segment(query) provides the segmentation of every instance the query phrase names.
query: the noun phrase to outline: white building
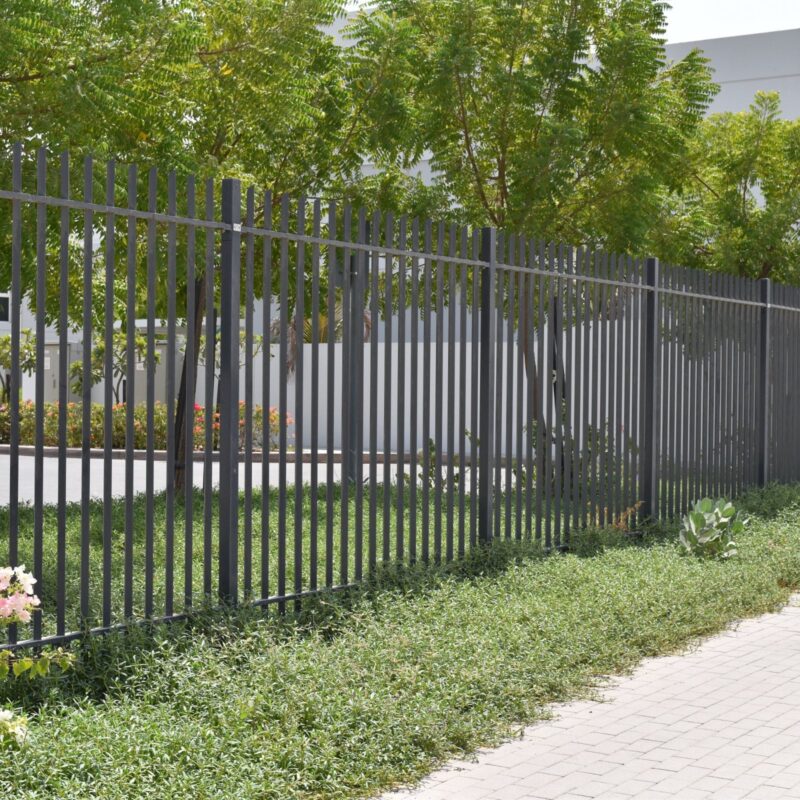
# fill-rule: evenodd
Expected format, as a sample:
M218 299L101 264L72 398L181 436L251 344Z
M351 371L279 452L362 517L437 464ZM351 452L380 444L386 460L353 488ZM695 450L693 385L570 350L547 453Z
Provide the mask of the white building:
M788 119L800 118L800 29L790 30L671 44L666 47L668 59L674 61L680 60L693 49L699 49L706 55L714 72L714 79L720 86L720 91L713 101L709 113L746 111L757 91L778 91L781 96L783 116Z

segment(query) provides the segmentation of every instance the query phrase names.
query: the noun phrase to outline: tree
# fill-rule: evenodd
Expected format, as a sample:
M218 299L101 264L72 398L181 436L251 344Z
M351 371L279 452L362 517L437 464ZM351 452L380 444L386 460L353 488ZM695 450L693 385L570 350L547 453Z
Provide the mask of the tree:
M800 278L800 122L780 119L780 100L777 93L758 93L748 111L713 115L702 124L691 144L680 189L666 196L663 211L652 235L652 249L654 253L673 263L756 278L770 277L795 284Z
M10 399L11 339L10 334L0 336L0 403L7 403ZM20 363L21 374L32 375L36 368L36 345L35 338L29 329L22 329L20 337L19 353Z
M146 204L148 165L170 165L182 176L194 174L199 180L227 176L281 192L313 191L328 179L335 158L342 159L342 148L335 146L347 107L339 66L339 50L323 29L344 5L338 0L147 0L137 3L85 0L11 0L0 22L0 155L8 156L11 143L24 139L30 149L25 165L26 187L32 188L32 154L36 145L116 159L122 163L139 162L139 206ZM81 218L72 215L70 245L70 324L80 324L82 313L82 275ZM94 254L94 328L102 329L104 219L97 217L92 231L99 247ZM184 314L183 299L192 291L198 299L196 337L204 310L202 246L197 249L196 286L186 287L183 269L177 274L177 315ZM36 309L34 237L25 237L21 279L25 296ZM114 284L115 306L125 308L125 233L118 224ZM48 271L46 313L49 323L58 319L58 269ZM137 304L142 316L146 298L146 248L139 248L137 268ZM58 264L59 219L48 214L48 263ZM180 448L187 395L194 393L186 384L184 364L176 421ZM156 316L165 317L170 300L163 280L156 283ZM0 287L10 284L9 246L0 246ZM72 164L73 195L81 196L82 178L80 164ZM9 203L0 204L0 236L8 236ZM157 208L167 209L165 175L158 182ZM103 174L98 168L94 181L94 197L104 197ZM120 206L125 204L125 178L120 174L115 189ZM164 231L159 229L158 263L165 263ZM178 236L178 263L185 264L185 236ZM8 185L8 158L1 161L0 180ZM204 214L203 190L198 186L198 213ZM58 189L52 168L50 191Z
M128 352L126 332L117 331L113 334L112 343L112 392L115 404L121 402L121 396L122 384L126 377ZM90 384L95 385L104 379L105 373L105 340L97 340L92 344ZM75 361L70 366L70 375L72 379L72 391L76 394L81 395L83 386L83 361ZM143 362L147 355L147 340L145 336L137 334L134 340L134 358L139 362ZM160 362L160 353L155 350L155 363Z
M614 250L638 252L646 238L663 187L672 185L693 134L715 90L704 58L696 51L674 64L664 63L665 3L648 0L530 0L511 4L498 0L378 0L377 10L363 13L352 27L357 44L351 74L354 102L361 96L365 122L354 135L362 151L372 153L384 163L412 164L429 151L435 175L469 222L575 241L593 241Z

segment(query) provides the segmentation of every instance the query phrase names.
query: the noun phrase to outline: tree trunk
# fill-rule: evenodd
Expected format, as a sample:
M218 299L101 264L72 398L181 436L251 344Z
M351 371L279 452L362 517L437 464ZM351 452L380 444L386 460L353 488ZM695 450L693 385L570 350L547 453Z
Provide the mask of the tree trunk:
M176 492L180 492L184 489L186 467L189 459L193 457L194 445L193 436L187 439L186 432L186 414L194 412L194 399L196 395L196 390L200 349L199 344L204 319L205 305L204 277L195 278L195 298L194 353L185 352L183 362L180 386L175 413L176 453L181 455L176 459L175 467L174 484ZM189 357L193 358L194 364L193 381L191 387L187 387L187 365Z

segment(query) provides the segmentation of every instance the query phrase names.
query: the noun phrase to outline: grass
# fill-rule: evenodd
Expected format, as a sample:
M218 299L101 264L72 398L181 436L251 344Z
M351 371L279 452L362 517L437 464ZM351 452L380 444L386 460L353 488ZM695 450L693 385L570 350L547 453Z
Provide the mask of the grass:
M105 798L174 797L297 800L368 797L396 783L417 779L441 760L514 735L520 725L546 716L548 703L588 694L603 676L629 669L645 656L672 651L739 618L777 609L800 582L800 488L774 488L743 499L753 519L736 558L722 564L682 556L670 536L629 543L608 532L584 536L574 554L543 557L530 545L502 544L448 569L395 571L361 592L307 606L303 618L288 620L246 609L227 617L201 615L189 622L86 641L78 668L70 677L33 684L6 683L6 702L28 709L31 737L24 751L0 759L0 786L22 798Z
M297 535L294 487L287 491L285 534L285 592L312 588L312 548L316 548L318 568L315 585L325 586L326 562L330 559L334 583L346 583L355 577L359 563L363 575L368 571L371 537L376 549L376 562L382 559L384 536L388 536L391 556L395 556L398 537L407 556L410 546L410 490L404 490L404 523L399 535L397 522L398 486L390 486L391 512L388 529L384 531L383 504L383 485L377 486L375 527L370 529L370 490L364 486L361 511L362 545L360 553L356 533L357 506L353 488L349 488L347 533L343 534L342 513L344 506L341 484L332 485L331 507L334 533L332 548L326 548L327 499L325 485L318 488L316 537L312 524L312 494L308 484L301 491L299 542L301 556L299 584L295 575L295 539ZM217 597L219 495L213 493L211 503L212 513L208 549L204 543L204 494L199 489L194 493L190 576L185 572L185 511L182 501L176 501L172 559L174 608L177 614L184 610L184 596L189 586L195 607L206 598L205 570L210 571L209 595ZM250 579L254 595L261 597L262 512L261 491L253 491L251 512L246 514L243 494L240 500L239 553L239 581L242 597ZM80 605L82 511L79 502L67 505L65 513L66 568L65 595L66 630L81 630ZM46 506L43 515L43 571L37 590L43 601L43 634L55 634L58 534L56 506ZM116 499L111 502L111 584L112 624L124 621L126 500ZM103 503L95 500L88 505L89 545L88 549L90 624L98 624L102 616L103 582ZM146 503L144 494L133 498L132 575L133 617L144 617L147 550ZM165 534L167 517L165 496L162 492L153 498L153 575L152 588L154 616L165 614L167 550ZM271 489L268 502L267 538L270 596L279 594L279 491ZM435 551L435 505L432 488L426 516L421 486L416 497L417 545L418 559L422 555L425 540L432 559ZM30 505L19 508L19 563L33 566L34 509ZM7 552L8 508L0 508L0 552ZM451 525L457 553L460 522L457 496ZM468 547L470 532L470 497L466 496L463 530ZM246 518L250 519L250 572L246 572ZM447 539L448 518L442 514L442 541ZM342 545L347 544L346 573L342 572ZM27 636L21 628L20 638Z

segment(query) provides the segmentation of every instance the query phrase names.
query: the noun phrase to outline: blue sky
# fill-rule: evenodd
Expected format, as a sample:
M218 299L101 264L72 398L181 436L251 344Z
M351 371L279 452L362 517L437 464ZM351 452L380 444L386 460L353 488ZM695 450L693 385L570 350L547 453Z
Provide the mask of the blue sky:
M670 0L672 8L668 13L669 27L666 35L669 42L681 42L796 28L800 28L800 0Z

